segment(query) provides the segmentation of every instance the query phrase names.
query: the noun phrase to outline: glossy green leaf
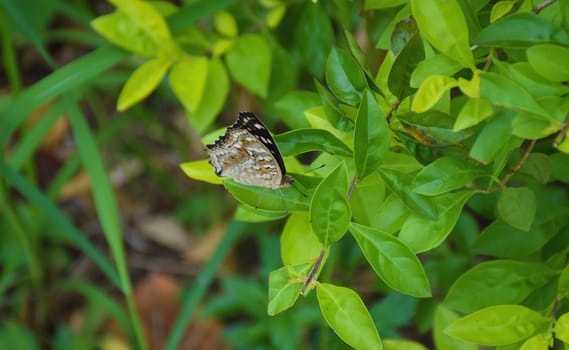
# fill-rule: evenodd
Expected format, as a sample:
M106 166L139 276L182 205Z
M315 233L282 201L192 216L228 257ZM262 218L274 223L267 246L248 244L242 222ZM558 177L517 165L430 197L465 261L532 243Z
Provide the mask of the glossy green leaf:
M374 210L378 213L371 218L369 225L379 230L393 234L399 231L406 220L411 213L400 198L393 193L384 200L382 204ZM354 214L354 218L356 218L358 214Z
M212 58L209 63L205 85L201 99L199 104L194 112L188 114L188 117L192 126L200 132L202 132L208 128L213 122L215 118L222 109L225 104L227 95L228 95L230 86L230 81L224 66L218 58Z
M374 227L375 219L380 213L380 209L385 199L385 186L380 176L377 172L374 172L365 178L358 181L350 198L349 203L352 210L353 219L357 222L364 225Z
M530 188L524 187L512 188L514 187L508 187L503 189L497 204L499 217L505 222L518 229L525 231L529 230L535 217L537 202L535 194Z
M397 339L383 339L383 345L385 350L428 350L428 348L421 344L417 342L409 340Z
M350 54L339 48L333 48L328 57L326 64L326 81L332 93L341 100L351 105L356 106L358 105L367 86L366 78L364 73L354 58Z
M415 177L413 181L413 191L420 194L431 196L442 194L453 190L461 188L469 184L476 178L481 175L481 171L476 169L472 164L466 161L455 158L447 157L443 157L436 160L422 169Z
M342 238L346 232L351 218L351 211L345 197L347 192L347 172L345 163L341 162L317 187L310 204L310 220L312 228L321 243L326 246Z
M385 169L380 169L379 171L385 183L393 193L395 193L410 210L417 214L426 218L435 219L437 216L437 211L435 203L430 198L416 193L411 190L412 176L396 171Z
M169 74L169 82L172 89L187 111L194 112L200 103L206 86L209 62L206 57L192 57L192 58L181 60L173 64Z
M261 97L267 96L272 64L272 52L264 37L258 34L248 34L239 37L226 55L226 60L229 71L235 80L249 90Z
M340 109L339 102L336 97L331 94L328 89L315 79L315 82L316 89L321 98L322 104L323 110L324 108L326 118L332 126L336 128L344 131L348 131L352 127L353 123L349 119L344 116L344 112Z
M525 341L519 349L522 350L547 350L553 345L553 341L552 334L549 332L545 333L541 333L537 334L530 338Z
M324 74L324 69L328 53L332 48L334 40L334 34L330 18L326 13L322 4L309 2L305 4L302 12L294 29L293 40L303 62L313 76L318 78L322 78Z
M480 95L496 105L537 114L545 117L549 117L548 111L547 113L524 88L513 81L499 74L490 72L481 72Z
M323 151L334 155L347 156L351 156L352 152L350 148L328 131L320 129L297 129L274 136L275 139L283 156L292 156L311 151Z
M541 75L536 72L528 62L518 62L516 63L507 65L507 75L514 80L515 80L518 85L522 86L533 96L537 99L541 97L552 96L561 96L569 93L569 86L551 81L546 79Z
M516 3L516 1L508 0L506 1L500 1L494 4L491 11L490 18L490 23L494 23L497 20L508 14Z
M549 156L545 154L541 153L530 153L526 161L520 170L521 173L527 174L531 176L535 179L542 184L546 184L549 180L551 175L552 169L552 162Z
M370 227L354 223L350 223L350 231L356 240L365 257L376 273L388 286L399 292L417 297L430 297L431 293L428 279L422 266L419 260L412 250L401 241L395 237L388 233L380 231Z
M187 162L180 164L182 171L189 177L195 180L207 182L213 184L222 184L224 179L216 175L214 169L208 160L200 160L198 161Z
M278 114L287 125L293 129L302 128L306 128L310 126L304 115L304 111L314 107L320 106L322 102L319 95L310 91L302 91L296 90L288 93L276 102L275 107Z
M238 33L238 29L237 24L232 14L226 11L220 11L215 15L214 20L214 25L217 32L225 36L230 37L235 37Z
M515 228L498 219L484 229L474 242L474 248L477 253L493 256L509 258L521 257L525 257L537 251L542 247L566 224L569 219L569 210L566 203L559 200L558 196L555 192L547 191L544 187L539 190L535 190L540 204L537 208L536 216L529 231L525 232Z
M397 116L399 120L407 132L417 141L422 144L432 147L442 147L457 144L471 136L472 132L468 130L456 132L452 130L455 120L453 117L448 114L434 110L430 110L423 113L408 113Z
M446 55L454 59L465 67L474 68L474 62L470 47L468 27L461 7L457 1L423 0L411 0L412 11L423 36L437 49Z
M561 315L556 321L554 330L556 338L564 342L565 343L569 343L569 312Z
M290 215L281 233L281 256L284 265L293 265L315 261L323 247L315 235L310 225L309 216L307 212L299 212Z
M434 106L444 94L452 88L458 86L456 79L438 75L432 75L423 81L413 100L411 109L414 112L420 113L428 110Z
M424 48L422 38L417 34L413 34L408 40L405 45L395 58L390 70L387 82L390 92L400 100L414 93L416 89L410 85L411 75L417 66L424 58Z
M366 61L366 56L363 52L359 45L359 44L348 29L344 28L343 32L346 43L350 53L356 61L365 75L367 83L372 90L377 93L381 95L380 89L376 86L374 76Z
M309 207L308 199L297 189L293 187L283 188L273 190L260 187L243 185L229 179L224 181L224 185L229 192L241 203L260 212L266 211L275 212L283 212L306 211Z
M549 120L545 120L541 117L537 115L523 112L521 112L512 120L512 135L526 139L535 140L543 138L557 132L561 129L562 125Z
M503 111L492 118L479 133L470 151L470 157L479 161L485 164L492 162L497 155L503 150L509 147L513 148L512 144L517 138L512 135L512 122L514 113L509 111Z
M475 41L475 43L481 46L498 47L525 48L534 44L550 42L554 34L554 29L551 22L533 13L524 12L526 13L518 13L507 16L488 26L481 31Z
M169 59L155 58L146 62L135 70L129 78L122 89L118 98L117 105L117 110L123 111L131 107L145 98L155 90L162 80L168 69L172 63Z
M94 30L114 44L128 51L136 53L142 56L149 56L156 55L158 51L158 46L146 32L137 26L135 22L125 13L119 11L95 18L91 23Z
M255 223L268 222L284 218L288 215L286 212L273 212L263 211L261 212L250 207L245 205L239 205L235 211L233 215L233 220L236 221L251 223Z
M110 2L124 13L135 23L137 27L144 31L158 46L171 42L171 35L167 24L162 14L148 2L125 0L110 0Z
M399 234L399 239L405 243L416 253L430 250L440 245L447 237L455 226L461 212L466 202L474 193L473 191L464 191L447 194L442 196L433 197L438 215L437 219L432 219L412 213L404 223Z
M564 298L569 297L569 266L566 266L561 272L559 277L558 286L558 294L560 298Z
M374 349L379 350L383 349L381 340L370 315L363 302L356 292L348 288L340 287L325 283L319 283L316 288L317 296L321 311L328 324L343 341L352 347L358 349Z
M482 121L493 115L494 111L490 102L483 98L469 98L462 108L454 124L453 131L458 131L466 129L478 124Z
M385 113L380 109L374 96L369 90L366 90L359 109L356 122L354 134L354 160L359 178L364 178L378 168L382 161L389 147L390 141L390 130L386 120Z
M307 263L302 264L285 266L277 270L273 271L269 274L269 297L267 309L267 313L271 316L275 315L293 306L300 295L300 292L309 273L312 265Z
M29 329L23 325L14 321L4 321L0 327L0 342L3 346L7 348L20 349L33 350L40 349L38 342L34 333Z
M436 307L433 326L433 336L436 349L447 350L477 350L476 345L462 340L451 337L443 332L451 324L458 320L460 316L441 304Z
M482 345L495 346L512 344L530 337L539 329L548 322L547 318L535 311L520 305L499 305L486 308L466 316L453 323L446 329L446 333L454 337Z
M543 44L541 45L536 45L528 48L527 53L528 62L535 71L547 79L556 82L560 82L569 81L569 67L566 62L569 62L569 48L559 45Z
M429 77L434 75L450 77L459 71L462 67L458 62L447 56L442 54L436 54L425 59L419 62L413 71L410 80L410 87L419 88L424 81Z
M444 300L444 304L454 310L464 313L469 313L485 307L502 304L517 304L525 300L530 294L546 284L555 276L556 272L544 264L511 260L494 260L480 263L464 273L455 281Z

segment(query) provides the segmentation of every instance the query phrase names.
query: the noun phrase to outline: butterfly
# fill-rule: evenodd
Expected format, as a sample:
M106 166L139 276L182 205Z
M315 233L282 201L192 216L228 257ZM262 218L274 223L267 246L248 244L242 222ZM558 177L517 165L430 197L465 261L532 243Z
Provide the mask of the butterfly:
M214 167L216 175L230 178L239 183L273 189L291 186L293 182L292 178L286 175L286 169L280 152L273 138L262 122L252 112L239 112L236 122L226 130L226 133L218 138L215 143L206 145L210 164Z

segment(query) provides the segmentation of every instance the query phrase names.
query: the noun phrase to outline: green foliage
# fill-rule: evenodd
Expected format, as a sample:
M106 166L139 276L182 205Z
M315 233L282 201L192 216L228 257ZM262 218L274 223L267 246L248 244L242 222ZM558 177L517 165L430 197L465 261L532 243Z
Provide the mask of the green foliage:
M185 111L188 122L209 144L220 132L211 133L217 116L246 105L258 106L269 127L282 122L291 130L275 136L295 186L271 191L217 178L205 159L182 164L182 170L192 179L223 185L240 204L235 221L271 221L286 217L278 250L275 239L257 238L265 258L260 269L269 288L251 279L223 279L221 297L208 299L207 314L228 318L240 311L253 320L229 329L223 336L237 349L267 345L293 350L308 337L304 328L314 330L322 340L327 333L315 326L324 321L338 337L318 345L321 349L340 340L357 349L425 349L412 341L385 339L402 335L398 328L413 329L415 335L431 330L435 349L475 349L477 344L504 349L528 349L569 346L569 191L569 6L566 1L381 0L290 3L281 1L237 2L183 2L180 7L161 1L113 0L114 12L90 20L91 28L111 43L143 60L130 61L122 50L103 46L59 69L1 104L0 146L8 146L17 130L21 135L0 163L2 220L0 229L13 234L0 240L7 247L17 247L18 254L0 253L5 272L0 281L0 293L21 288L15 282L24 270L35 288L45 276L39 259L38 239L43 230L28 223L27 214L37 226L53 222L59 229L48 239L72 243L93 259L109 281L123 293L128 307L128 316L104 292L87 283L68 283L63 286L100 303L141 349L147 347L134 304L125 254L119 210L99 148L103 140L91 132L78 102L91 99L91 88L101 83L105 71L120 63L131 64L131 76L118 78L123 87L117 95L116 109L128 113L145 106L145 99L155 92L160 98L175 99ZM114 262L97 250L51 200L80 165L85 168L94 189L94 204ZM76 159L44 193L30 170L40 139L56 121L62 110L69 116L78 151ZM226 236L186 297L166 348L176 349L191 316L244 225L233 221ZM19 6L4 0L1 15L12 19L1 28L17 28L48 62L53 62L30 15ZM0 342L19 347L38 347L26 327L10 322L0 326ZM21 89L11 41L6 35L4 64L12 89ZM47 117L28 130L22 123L32 111L55 99ZM402 298L407 298L401 320L381 321L396 314ZM293 157L312 152L306 166ZM29 203L14 201L16 189ZM57 337L66 337L68 328L60 327ZM245 91L246 102L234 91Z

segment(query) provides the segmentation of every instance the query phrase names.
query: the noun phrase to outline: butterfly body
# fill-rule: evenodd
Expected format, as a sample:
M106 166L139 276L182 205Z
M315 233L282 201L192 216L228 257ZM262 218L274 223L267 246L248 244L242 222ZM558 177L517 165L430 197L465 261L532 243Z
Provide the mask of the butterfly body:
M218 176L230 178L239 183L273 189L290 186L293 180L286 174L286 170L280 153L274 140L264 125L252 112L240 112L237 120L214 144L206 145L210 164L215 168L215 172Z

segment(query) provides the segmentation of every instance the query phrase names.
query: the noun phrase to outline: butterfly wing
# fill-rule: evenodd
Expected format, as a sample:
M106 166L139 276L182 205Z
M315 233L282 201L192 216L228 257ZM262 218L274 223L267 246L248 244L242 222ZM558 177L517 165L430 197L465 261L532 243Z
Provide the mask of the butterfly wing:
M285 175L284 164L274 140L261 122L251 113L240 113L237 121L212 145L207 145L210 162L214 167L217 175L231 178L237 182L245 184L270 188L277 188L288 185L290 181Z

